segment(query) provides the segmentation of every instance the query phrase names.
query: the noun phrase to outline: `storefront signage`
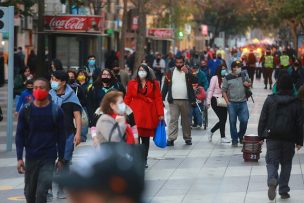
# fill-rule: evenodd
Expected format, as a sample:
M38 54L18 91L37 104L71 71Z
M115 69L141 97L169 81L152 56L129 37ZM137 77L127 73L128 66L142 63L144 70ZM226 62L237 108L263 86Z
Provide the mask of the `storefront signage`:
M151 28L153 29L148 29L147 32L147 37L149 37L159 39L172 39L174 35L174 33L173 29L161 28Z
M104 22L105 22L103 18L99 16L83 16L74 15L70 16L45 16L44 18L45 26L45 30L52 31L63 31L82 32L100 32L103 30L104 26Z

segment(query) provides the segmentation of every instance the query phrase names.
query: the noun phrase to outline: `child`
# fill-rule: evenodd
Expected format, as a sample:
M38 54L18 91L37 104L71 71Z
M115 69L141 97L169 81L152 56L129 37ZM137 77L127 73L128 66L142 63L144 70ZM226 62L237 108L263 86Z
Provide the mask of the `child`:
M21 93L20 98L18 101L17 105L16 106L16 114L18 114L22 106L28 103L33 101L34 100L33 93L33 80L27 80L25 83L26 89Z
M206 98L206 93L203 87L201 86L199 86L198 81L195 80L196 78L194 79L193 83L193 87L196 97L196 101L195 106L193 103L192 109L193 123L192 127L197 127L198 125L200 129L202 127L203 119L202 112L204 103L203 103Z

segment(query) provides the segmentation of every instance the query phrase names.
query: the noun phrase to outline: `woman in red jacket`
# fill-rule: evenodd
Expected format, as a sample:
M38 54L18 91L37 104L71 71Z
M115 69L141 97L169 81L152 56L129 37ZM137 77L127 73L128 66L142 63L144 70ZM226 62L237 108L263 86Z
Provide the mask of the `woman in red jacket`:
M125 98L125 103L130 106L134 113L135 121L138 129L139 139L141 143L145 145L145 157L147 162L148 153L149 149L150 137L154 137L155 131L160 120L164 120L164 114L163 105L160 87L159 82L155 80L152 76L148 66L142 63L138 70L136 78L130 81L129 80L127 91ZM147 163L145 167L148 167Z

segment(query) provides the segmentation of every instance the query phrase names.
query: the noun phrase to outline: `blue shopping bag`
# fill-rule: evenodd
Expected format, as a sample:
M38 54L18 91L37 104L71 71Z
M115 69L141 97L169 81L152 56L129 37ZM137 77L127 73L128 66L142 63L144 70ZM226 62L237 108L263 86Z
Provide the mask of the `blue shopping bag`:
M165 148L167 145L167 140L166 136L165 123L163 119L162 121L160 121L157 127L155 132L154 141L155 145L161 148Z

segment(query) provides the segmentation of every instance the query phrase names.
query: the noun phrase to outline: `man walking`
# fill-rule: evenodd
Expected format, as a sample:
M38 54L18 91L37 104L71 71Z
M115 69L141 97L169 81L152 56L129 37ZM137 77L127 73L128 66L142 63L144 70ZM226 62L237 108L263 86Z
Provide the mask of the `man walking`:
M167 146L174 146L174 142L177 138L178 134L178 119L181 114L182 129L183 133L183 137L187 145L192 145L191 130L190 115L191 117L191 104L195 105L196 100L194 92L192 85L192 74L189 68L185 66L184 58L181 56L176 58L176 67L172 70L167 72L164 84L162 91L163 101L168 93L168 98L167 98L169 105L170 113L169 134L167 142Z
M81 114L82 108L78 98L73 90L67 83L69 78L67 73L61 70L59 70L54 72L51 81L51 86L52 90L49 92L52 98L52 101L62 108L64 114L65 130L67 135L66 140L64 159L64 170L68 170L73 155L74 147L80 144L81 140L81 127L82 123ZM63 199L66 197L60 187L57 196L59 199ZM76 124L76 129L74 123L74 119Z
M263 73L265 88L263 89L267 89L268 81L269 83L269 88L272 89L272 77L274 65L274 58L271 54L271 51L269 50L267 50L266 55L264 58L263 63Z
M249 117L249 113L247 103L246 92L245 94L246 88L251 88L251 81L246 73L241 71L241 61L236 61L232 63L232 72L224 78L222 88L223 97L224 97L228 105L228 110L230 125L230 129L232 141L232 147L238 147L238 140L242 145L243 137L246 133ZM237 117L240 122L240 127L239 132L237 132Z
M18 163L17 164L17 169L20 174L25 174L25 187L24 191L27 203L45 203L47 199L47 193L52 181L52 178L56 159L58 158L57 167L62 167L66 136L64 128L64 116L60 107L50 101L48 97L49 83L44 79L37 79L34 83L34 89L33 93L35 100L31 103L25 105L21 110L19 115L16 136L16 146ZM26 152L25 161L25 164L23 160L23 151L24 147Z
M153 63L153 69L155 73L155 75L160 84L161 87L162 84L162 80L164 72L165 72L166 64L164 59L162 59L162 55L159 53L157 53L156 56L156 58Z
M268 176L268 196L270 200L274 200L276 196L276 188L279 184L279 193L282 199L286 199L290 198L289 191L290 191L289 182L292 165L292 160L295 153L295 147L299 150L303 145L303 122L301 102L298 98L292 96L293 86L292 78L286 73L282 73L277 82L278 93L268 96L264 104L260 117L258 128L258 134L262 139L266 139L267 152L266 155L266 164ZM281 165L280 170L281 170L280 175L278 173L279 165Z

